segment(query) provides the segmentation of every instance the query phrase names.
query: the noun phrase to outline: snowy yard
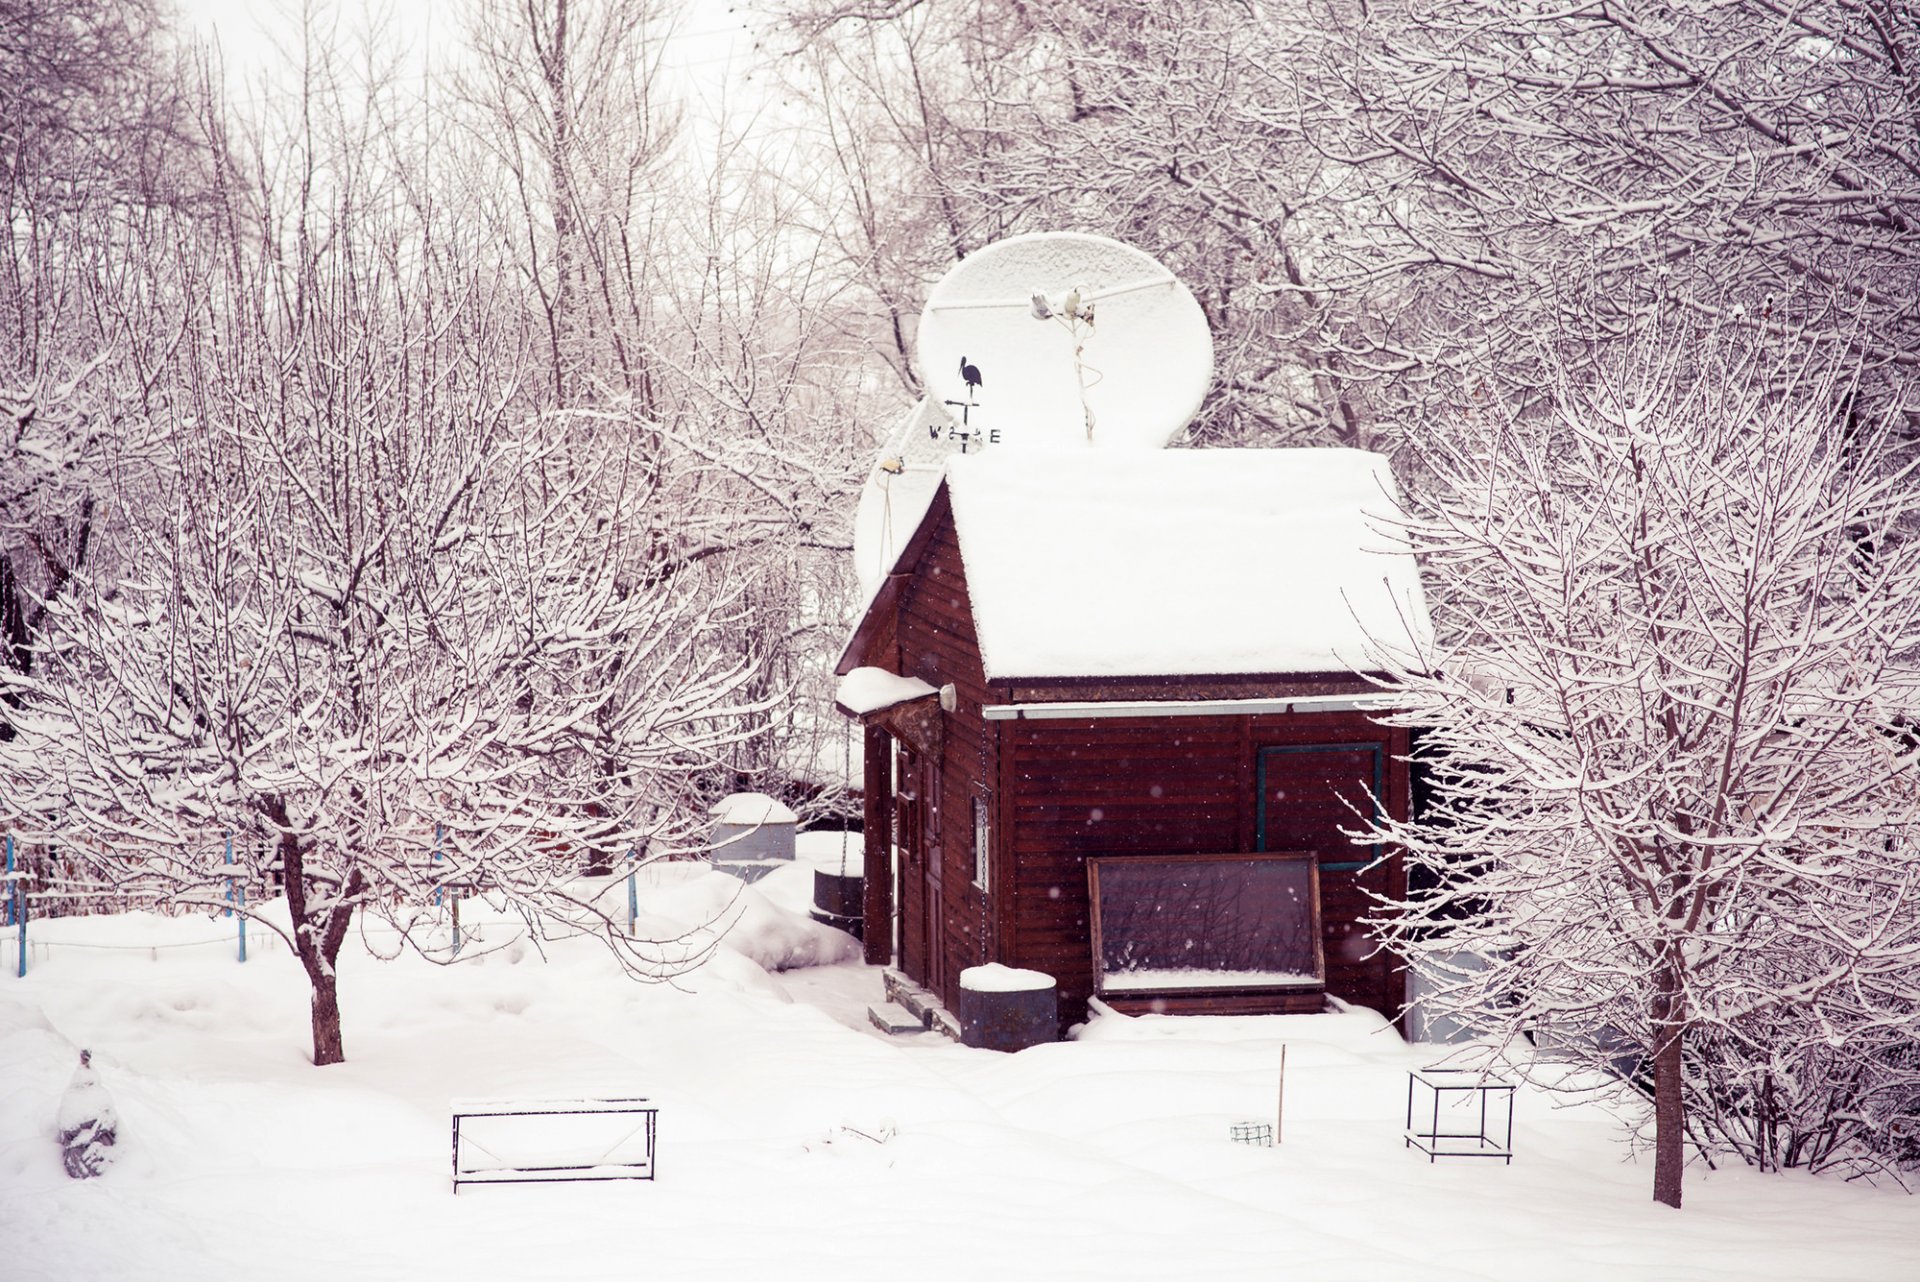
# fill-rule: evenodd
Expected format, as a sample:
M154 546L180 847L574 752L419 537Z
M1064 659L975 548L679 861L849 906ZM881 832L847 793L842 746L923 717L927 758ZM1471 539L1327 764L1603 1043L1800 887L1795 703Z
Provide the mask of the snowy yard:
M234 961L230 922L137 915L33 923L39 954L25 980L0 975L0 1275L12 1280L272 1278L1045 1279L1065 1278L1910 1279L1920 1273L1920 1199L1832 1179L1693 1170L1681 1213L1650 1203L1648 1170L1626 1157L1620 1129L1597 1107L1560 1108L1524 1089L1518 1097L1514 1165L1463 1159L1431 1165L1400 1142L1407 1070L1435 1058L1364 1014L1238 1018L1099 1017L1074 1041L1007 1055L961 1048L930 1034L889 1041L863 1026L880 974L855 962L769 973L756 961L819 950L826 933L778 908L804 906L808 870L797 865L742 896L750 911L731 948L677 987L631 983L587 940L536 950L519 942L447 969L411 955L379 961L380 937L349 941L341 984L348 1063L318 1071L307 1062L307 988L294 959L253 931L251 960ZM657 1181L471 1188L454 1197L447 1178L449 1098L648 1095L661 1109ZM82 1045L89 1048L124 1122L118 1163L99 1181L67 1180L53 1138L53 1115ZM683 865L655 875L642 916L697 915L732 883ZM1232 1123L1270 1117L1281 1043L1289 1065L1284 1144L1269 1150L1231 1144ZM487 943L502 943L505 924L486 922Z

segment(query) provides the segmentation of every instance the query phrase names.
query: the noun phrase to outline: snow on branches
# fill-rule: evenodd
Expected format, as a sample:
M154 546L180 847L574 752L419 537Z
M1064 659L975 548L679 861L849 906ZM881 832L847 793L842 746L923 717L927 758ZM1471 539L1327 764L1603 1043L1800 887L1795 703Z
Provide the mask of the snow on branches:
M1434 800L1413 823L1394 829L1425 887L1382 916L1381 927L1438 984L1429 1004L1512 1039L1524 1035L1652 1085L1656 1126L1656 1198L1679 1205L1683 1139L1769 1167L1910 1159L1894 1132L1920 1105L1920 779L1916 645L1920 643L1920 499L1913 468L1846 382L1820 366L1746 357L1722 335L1655 334L1588 375L1562 375L1550 390L1551 414L1530 422L1493 404L1426 437L1420 459L1431 477L1410 529L1436 587L1436 622L1450 641L1402 678Z
M685 465L642 401L616 387L564 404L548 394L511 262L484 223L435 200L397 199L428 122L396 117L371 142L349 105L316 91L313 129L271 140L273 158L313 166L312 180L234 198L224 220L141 248L186 319L157 379L169 429L151 467L112 474L114 557L78 571L43 620L43 663L9 683L16 736L0 747L0 809L55 838L76 858L97 851L99 878L180 907L224 907L232 879L284 886L291 918L286 940L312 982L315 1062L343 1060L334 962L355 915L426 927L442 895L484 893L522 912L531 926L600 933L634 974L660 979L699 961L699 946L628 938L577 873L692 845L706 787L767 724L786 690L767 686L749 594L773 558L734 556L721 528L739 493Z

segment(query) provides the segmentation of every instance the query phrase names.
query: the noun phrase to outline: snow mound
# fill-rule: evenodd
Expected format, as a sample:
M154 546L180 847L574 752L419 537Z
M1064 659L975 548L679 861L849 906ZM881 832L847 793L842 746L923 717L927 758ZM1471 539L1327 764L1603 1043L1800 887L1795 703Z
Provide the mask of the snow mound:
M1414 666L1433 641L1415 558L1394 529L1398 507L1392 470L1386 458L1363 450L1330 449L1113 451L1059 450L994 451L949 459L947 480L985 671L990 678L1322 673L1381 670L1384 655Z
M725 949L739 954L771 972L850 961L859 957L860 945L851 936L773 902L759 890L726 873L710 871L648 895L645 903L651 916L672 922L691 935L706 932L718 937Z
M879 667L863 666L855 668L840 679L836 692L836 702L848 712L857 716L879 711L916 699L936 694L936 688L920 678L902 677Z
M975 992L1025 992L1055 988L1056 981L1053 976L1034 970L1009 967L998 963L991 963L986 965L966 968L960 972L960 984L963 989Z

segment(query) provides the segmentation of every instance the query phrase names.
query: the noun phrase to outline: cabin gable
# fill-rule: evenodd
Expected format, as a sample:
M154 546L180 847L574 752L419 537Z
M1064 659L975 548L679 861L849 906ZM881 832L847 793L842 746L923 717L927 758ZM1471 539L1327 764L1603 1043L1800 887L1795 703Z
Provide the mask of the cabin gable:
M991 807L995 743L980 710L997 697L990 691L981 662L965 568L943 488L848 647L840 670L873 665L951 693L937 709L941 731L936 745L899 732L868 733L867 897L870 908L882 906L877 881L890 882L892 926L867 932L869 961L896 960L910 976L952 1003L960 970L992 960L993 921L987 892L975 880L975 802ZM873 794L880 787L888 792L891 804L876 807Z
M1378 679L1349 671L1102 671L996 669L981 649L980 604L971 575L980 548L944 481L841 656L840 672L871 666L892 674L906 702L860 715L866 723L868 960L892 964L954 1008L962 969L992 962L1054 976L1064 1025L1083 1019L1096 995L1121 1010L1238 1013L1320 1010L1329 994L1398 1017L1406 997L1404 968L1376 945L1364 922L1376 896L1402 893L1405 872L1396 851L1356 843L1348 834L1376 818L1408 818L1407 731L1378 724L1384 703ZM1310 974L1249 964L1209 974L1206 984L1149 986L1110 956L1096 956L1121 934L1186 914L1198 929L1245 933L1278 901L1267 891L1182 904L1193 883L1228 871L1263 876L1285 865L1319 906ZM1395 590L1424 621L1416 577L1396 566ZM1092 630L1049 653L1098 652L1102 637ZM1283 653L1335 656L1338 648L1304 645L1298 628ZM1138 593L1121 563L1106 591ZM1000 634L1008 636L1006 606L1023 593L1002 587ZM1234 658L1254 651L1240 641L1232 649L1194 650ZM1247 637L1247 612L1228 612Z

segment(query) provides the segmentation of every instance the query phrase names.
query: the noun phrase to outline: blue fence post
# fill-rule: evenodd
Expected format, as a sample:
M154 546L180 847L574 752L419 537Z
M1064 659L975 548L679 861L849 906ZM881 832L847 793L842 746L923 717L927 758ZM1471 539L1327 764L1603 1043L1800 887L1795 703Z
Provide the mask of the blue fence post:
M223 916L233 917L234 877L230 870L227 876L227 884L225 896L227 906L223 911ZM234 862L232 836L230 831L225 834L224 863L230 869Z
M443 826L436 821L434 833L434 844L432 856L432 861L436 865L442 862L442 844ZM434 905L437 909L442 905L443 895L443 887L436 885L434 896Z
M247 961L247 946L245 885L244 881L238 888L238 903L241 910L237 915L238 921L238 961L243 964Z
M17 927L17 977L24 978L27 967L27 927L26 908L22 888L23 874L17 869L16 850L13 836L9 833L6 840L6 857L8 896L13 922Z
M637 918L637 892L636 885L638 846L630 846L629 860L630 870L627 878L628 904L628 921L627 932L631 937L635 930Z

